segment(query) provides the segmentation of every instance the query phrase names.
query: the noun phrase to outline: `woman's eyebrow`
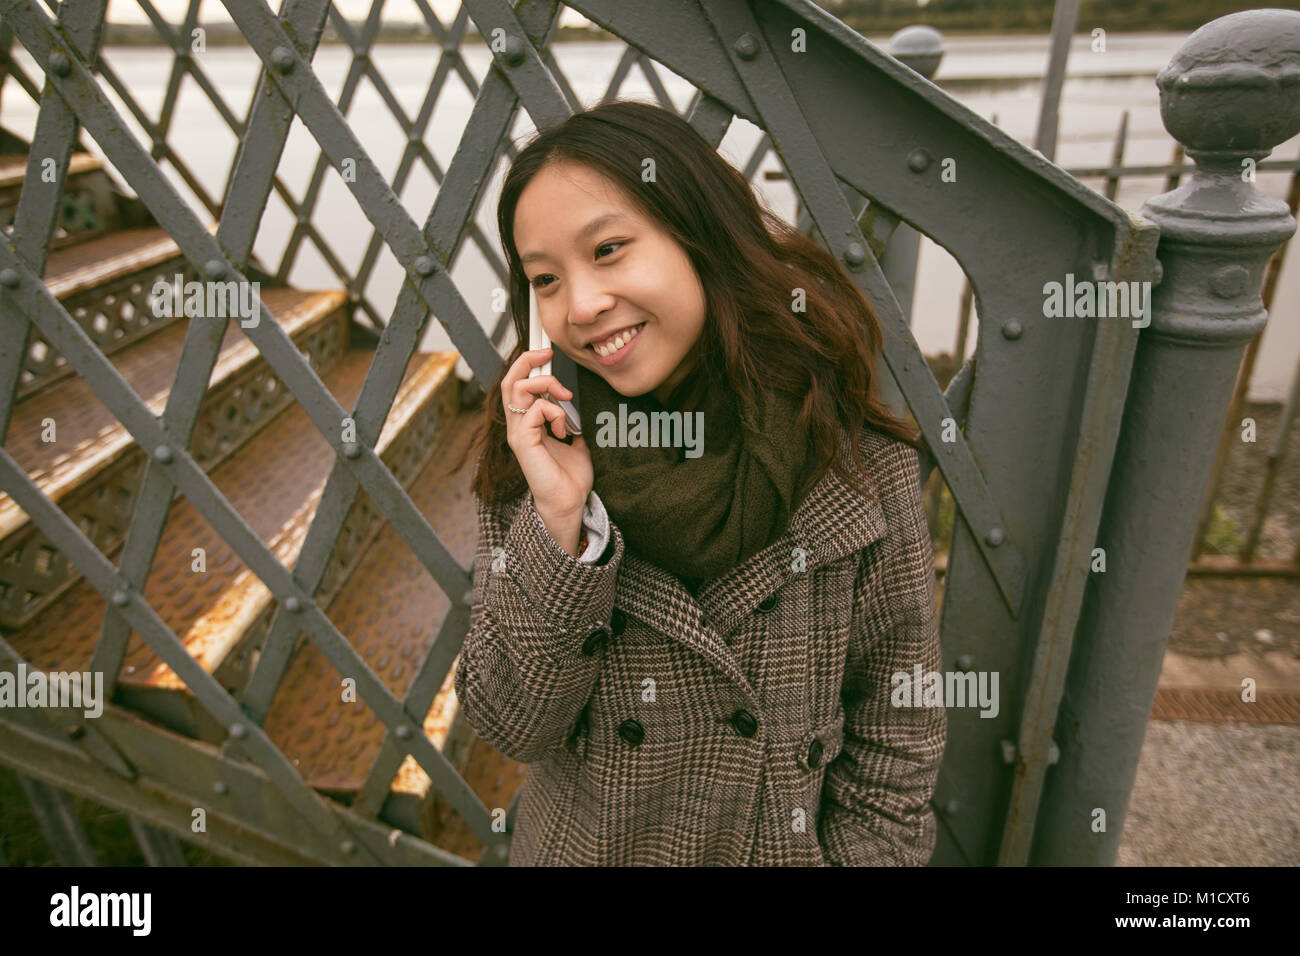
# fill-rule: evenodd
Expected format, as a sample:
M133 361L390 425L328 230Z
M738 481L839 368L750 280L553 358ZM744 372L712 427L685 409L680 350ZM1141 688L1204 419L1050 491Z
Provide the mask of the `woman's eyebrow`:
M575 239L581 241L599 230L610 222L624 220L628 218L622 214L617 212L606 212L592 220L577 233ZM531 252L521 255L521 263L526 264L535 260L547 258L546 253L536 252Z

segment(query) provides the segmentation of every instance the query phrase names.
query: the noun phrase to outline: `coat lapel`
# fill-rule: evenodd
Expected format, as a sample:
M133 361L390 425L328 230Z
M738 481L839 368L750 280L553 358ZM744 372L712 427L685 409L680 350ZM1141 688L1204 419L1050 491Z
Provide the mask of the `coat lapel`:
M629 550L625 551L617 589L619 608L700 653L749 693L753 692L724 636L789 579L861 549L883 536L887 528L873 478L848 457L846 444L841 447L840 459L871 492L866 499L830 468L793 515L784 535L721 577L705 582L695 596L677 578ZM796 571L796 547L804 550L802 568Z

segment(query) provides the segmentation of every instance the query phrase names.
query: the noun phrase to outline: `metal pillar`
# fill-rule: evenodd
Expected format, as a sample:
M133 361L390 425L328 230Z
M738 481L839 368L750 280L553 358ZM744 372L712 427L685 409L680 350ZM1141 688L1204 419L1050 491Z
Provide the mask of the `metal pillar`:
M899 222L880 259L880 265L898 301L903 316L910 322L921 235L905 222ZM927 79L934 77L944 52L942 35L931 26L913 25L898 31L891 37L889 51L891 55ZM881 397L899 415L907 408L891 372L883 362L878 367Z
M1300 130L1300 99L1286 52L1300 48L1300 12L1258 9L1219 18L1193 33L1158 77L1164 125L1198 165L1185 185L1147 201L1141 213L1162 229L1158 253L1164 277L1154 296L1151 324L1142 331L1096 546L1105 549L1105 571L1090 574L1056 733L1062 757L1046 778L1030 862L1037 864L1112 864L1115 858L1165 650L1221 428L1245 346L1268 321L1259 291L1271 253L1296 230L1286 203L1262 195L1254 185L1253 164Z
M1035 138L1035 148L1049 160L1054 160L1059 122L1059 106L1070 49L1070 43L1077 22L1080 0L1057 0L1053 19L1048 68L1042 92L1039 120Z

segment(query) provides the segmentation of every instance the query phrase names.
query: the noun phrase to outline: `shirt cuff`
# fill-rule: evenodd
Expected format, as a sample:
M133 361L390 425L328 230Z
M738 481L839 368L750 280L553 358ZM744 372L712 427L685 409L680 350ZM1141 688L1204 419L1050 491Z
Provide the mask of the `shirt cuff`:
M596 563L604 552L609 540L609 525L607 513L600 499L593 488L584 507L582 522L587 534L588 543L586 549L578 559L582 563Z

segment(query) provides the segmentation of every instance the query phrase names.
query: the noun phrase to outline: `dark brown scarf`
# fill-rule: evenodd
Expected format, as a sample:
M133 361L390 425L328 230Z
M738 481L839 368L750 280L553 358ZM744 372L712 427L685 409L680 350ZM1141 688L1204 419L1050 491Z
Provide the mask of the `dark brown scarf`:
M679 409L683 395L699 383L689 379L668 401L675 407L667 408L650 393L630 398L617 393L599 374L577 367L583 435L592 457L595 490L624 537L626 546L651 563L683 579L693 591L702 580L719 577L775 541L786 530L815 464L808 434L798 427L799 402L789 396L764 394L757 404L742 401L730 389L714 386L698 388L698 396ZM686 458L686 447L619 447L619 404L625 404L628 423L634 422L633 412L643 412L651 424L655 412L679 411L684 422L689 413L693 427L702 413L703 443L697 427L691 432L700 456ZM611 412L612 426L597 420L601 412ZM660 430L652 425L646 429L646 438ZM636 439L630 426L626 438Z

